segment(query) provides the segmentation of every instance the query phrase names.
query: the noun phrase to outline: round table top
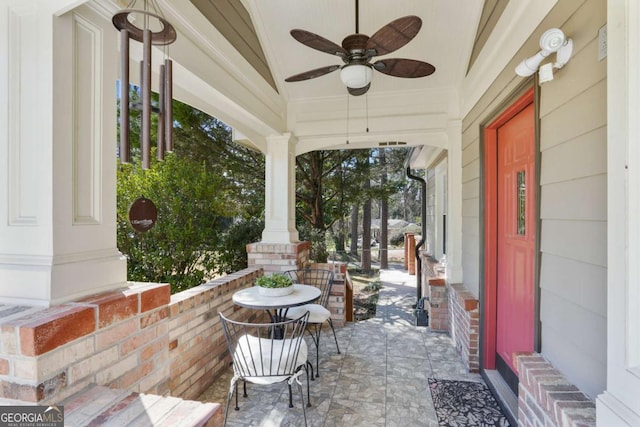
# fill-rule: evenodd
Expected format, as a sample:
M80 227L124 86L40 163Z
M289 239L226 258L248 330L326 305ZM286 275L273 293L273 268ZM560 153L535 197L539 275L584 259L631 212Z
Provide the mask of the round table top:
M320 289L310 285L294 284L293 292L287 295L281 296L264 296L258 292L258 285L238 291L233 294L232 299L235 304L248 308L265 309L285 308L307 304L313 302L322 295Z

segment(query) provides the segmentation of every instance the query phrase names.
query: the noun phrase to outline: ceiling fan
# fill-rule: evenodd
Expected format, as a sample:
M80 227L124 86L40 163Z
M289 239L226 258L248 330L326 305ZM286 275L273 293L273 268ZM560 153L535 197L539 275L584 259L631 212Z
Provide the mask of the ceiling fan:
M358 22L358 0L356 0L356 33L345 37L341 47L335 43L309 31L298 29L294 29L289 32L295 40L307 46L320 51L340 57L344 63L343 65L333 65L322 67L291 76L285 79L286 82L296 82L316 78L340 69L340 76L349 93L356 96L365 94L370 88L373 70L395 77L416 78L428 76L435 72L435 67L429 63L412 59L394 58L380 59L372 63L372 57L388 54L395 51L407 44L416 36L423 24L420 18L412 15L399 18L391 22L380 29L371 37L359 33Z

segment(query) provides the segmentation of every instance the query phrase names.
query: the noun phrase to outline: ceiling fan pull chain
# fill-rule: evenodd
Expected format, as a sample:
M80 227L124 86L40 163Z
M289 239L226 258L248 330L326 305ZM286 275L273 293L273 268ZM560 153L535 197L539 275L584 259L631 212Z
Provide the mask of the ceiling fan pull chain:
M347 95L347 109L346 128L346 144L349 144L349 99L350 97L348 93Z
M365 93L366 111L366 132L369 133L369 124L368 105L368 92L366 95Z

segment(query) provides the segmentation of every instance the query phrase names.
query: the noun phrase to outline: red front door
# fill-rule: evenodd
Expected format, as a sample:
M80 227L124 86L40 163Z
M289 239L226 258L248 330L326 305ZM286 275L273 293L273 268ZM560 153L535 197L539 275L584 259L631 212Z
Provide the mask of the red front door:
M529 89L484 130L484 284L482 302L483 312L483 357L482 370L497 370L517 395L518 379L513 362L513 353L534 351L536 343L536 293L535 280L537 221L536 202L537 194L535 125L534 90Z
M514 373L513 352L533 351L534 341L535 302L534 277L536 224L535 211L535 182L534 105L530 104L497 129L497 252L496 353Z

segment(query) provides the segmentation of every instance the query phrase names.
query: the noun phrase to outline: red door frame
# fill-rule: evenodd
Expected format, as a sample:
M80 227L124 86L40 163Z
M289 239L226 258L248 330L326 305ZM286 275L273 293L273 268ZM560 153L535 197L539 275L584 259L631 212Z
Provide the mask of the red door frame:
M514 102L507 107L498 117L484 128L484 217L484 273L483 300L483 327L484 333L482 359L482 369L496 369L497 311L497 228L498 221L497 214L497 139L498 128L534 101L534 88L530 88Z

